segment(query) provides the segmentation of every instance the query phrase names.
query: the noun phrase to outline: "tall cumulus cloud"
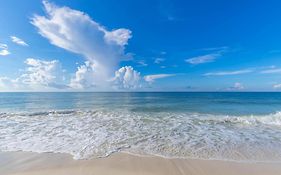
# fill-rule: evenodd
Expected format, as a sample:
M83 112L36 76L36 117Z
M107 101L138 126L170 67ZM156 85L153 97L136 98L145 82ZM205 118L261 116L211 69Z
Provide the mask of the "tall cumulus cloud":
M90 73L93 77L90 84L95 84L102 85L107 84L109 79L114 75L115 70L117 70L119 62L126 56L124 51L129 39L132 37L130 30L123 28L113 30L109 30L92 19L86 14L80 11L72 9L68 7L59 7L47 1L42 1L46 12L46 16L35 15L31 18L31 22L38 30L41 35L49 40L54 45L74 53L82 55L86 60L88 64L78 68L73 79L71 80L73 86L75 83L75 87L85 88L89 83L89 75ZM83 76L88 79L82 80ZM82 73L82 70L87 72ZM87 82L86 84L82 82Z

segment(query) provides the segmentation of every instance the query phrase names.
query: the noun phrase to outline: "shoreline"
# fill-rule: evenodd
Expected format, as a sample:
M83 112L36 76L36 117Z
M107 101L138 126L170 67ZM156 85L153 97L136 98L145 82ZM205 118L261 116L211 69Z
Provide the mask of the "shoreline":
M183 174L200 175L223 175L227 174L230 175L234 174L245 175L253 174L258 175L277 175L281 174L281 162L272 163L274 162L267 163L255 162L238 162L218 160L183 159L175 158L166 158L155 156L139 156L126 153L116 153L104 158L91 159L87 160L74 160L71 155L60 153L44 153L22 152L0 152L0 175L33 175L37 174L44 175L80 175L95 174L104 175L117 174L115 175L137 174L148 175L153 174L158 175L165 175L172 174L179 175Z
M171 159L186 160L203 161L218 161L234 163L238 163L253 164L257 163L268 164L280 164L281 166L281 160L276 161L272 161L264 160L265 161L259 160L244 160L226 159L221 159L203 158L199 158L193 157L195 158L189 157L168 157L160 155L154 154L143 154L133 153L125 151L123 151L119 152L113 153L108 156L104 157L99 157L101 158L105 158L110 156L114 154L126 154L138 157L157 157L165 159ZM88 160L92 160L90 159L85 159Z

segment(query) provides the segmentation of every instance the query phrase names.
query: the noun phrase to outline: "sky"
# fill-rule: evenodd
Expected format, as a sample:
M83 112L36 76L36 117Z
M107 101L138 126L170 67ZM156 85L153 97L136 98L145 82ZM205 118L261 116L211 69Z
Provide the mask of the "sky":
M118 0L67 0L51 0L47 1L33 0L26 1L16 0L2 0L0 7L0 91L131 91L281 91L281 1L275 0L260 1L248 0L227 1L223 0Z

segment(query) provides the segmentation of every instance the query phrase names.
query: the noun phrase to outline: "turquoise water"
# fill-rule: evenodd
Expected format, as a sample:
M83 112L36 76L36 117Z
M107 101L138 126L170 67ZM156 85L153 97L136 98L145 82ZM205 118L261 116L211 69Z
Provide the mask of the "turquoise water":
M184 93L178 92L180 93L0 93L0 108L1 112L13 111L15 112L30 111L28 112L37 111L60 110L90 109L111 108L120 108L136 112L192 112L214 114L237 115L255 115L275 113L281 110L281 93L212 93Z
M69 153L76 159L83 159L103 157L119 151L140 154L157 155L167 157L194 158L245 161L281 161L281 109L281 93L209 93L204 93L0 93L0 151L15 151L54 152Z

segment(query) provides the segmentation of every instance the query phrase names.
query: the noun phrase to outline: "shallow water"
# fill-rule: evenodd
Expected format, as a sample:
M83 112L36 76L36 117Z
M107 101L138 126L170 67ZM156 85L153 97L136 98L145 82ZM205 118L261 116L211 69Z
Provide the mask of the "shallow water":
M118 151L124 151L137 154L150 154L168 157L193 158L247 161L281 161L281 112L281 93L275 93L0 93L0 151L11 151L58 152L72 154L75 159L95 158L107 156Z

